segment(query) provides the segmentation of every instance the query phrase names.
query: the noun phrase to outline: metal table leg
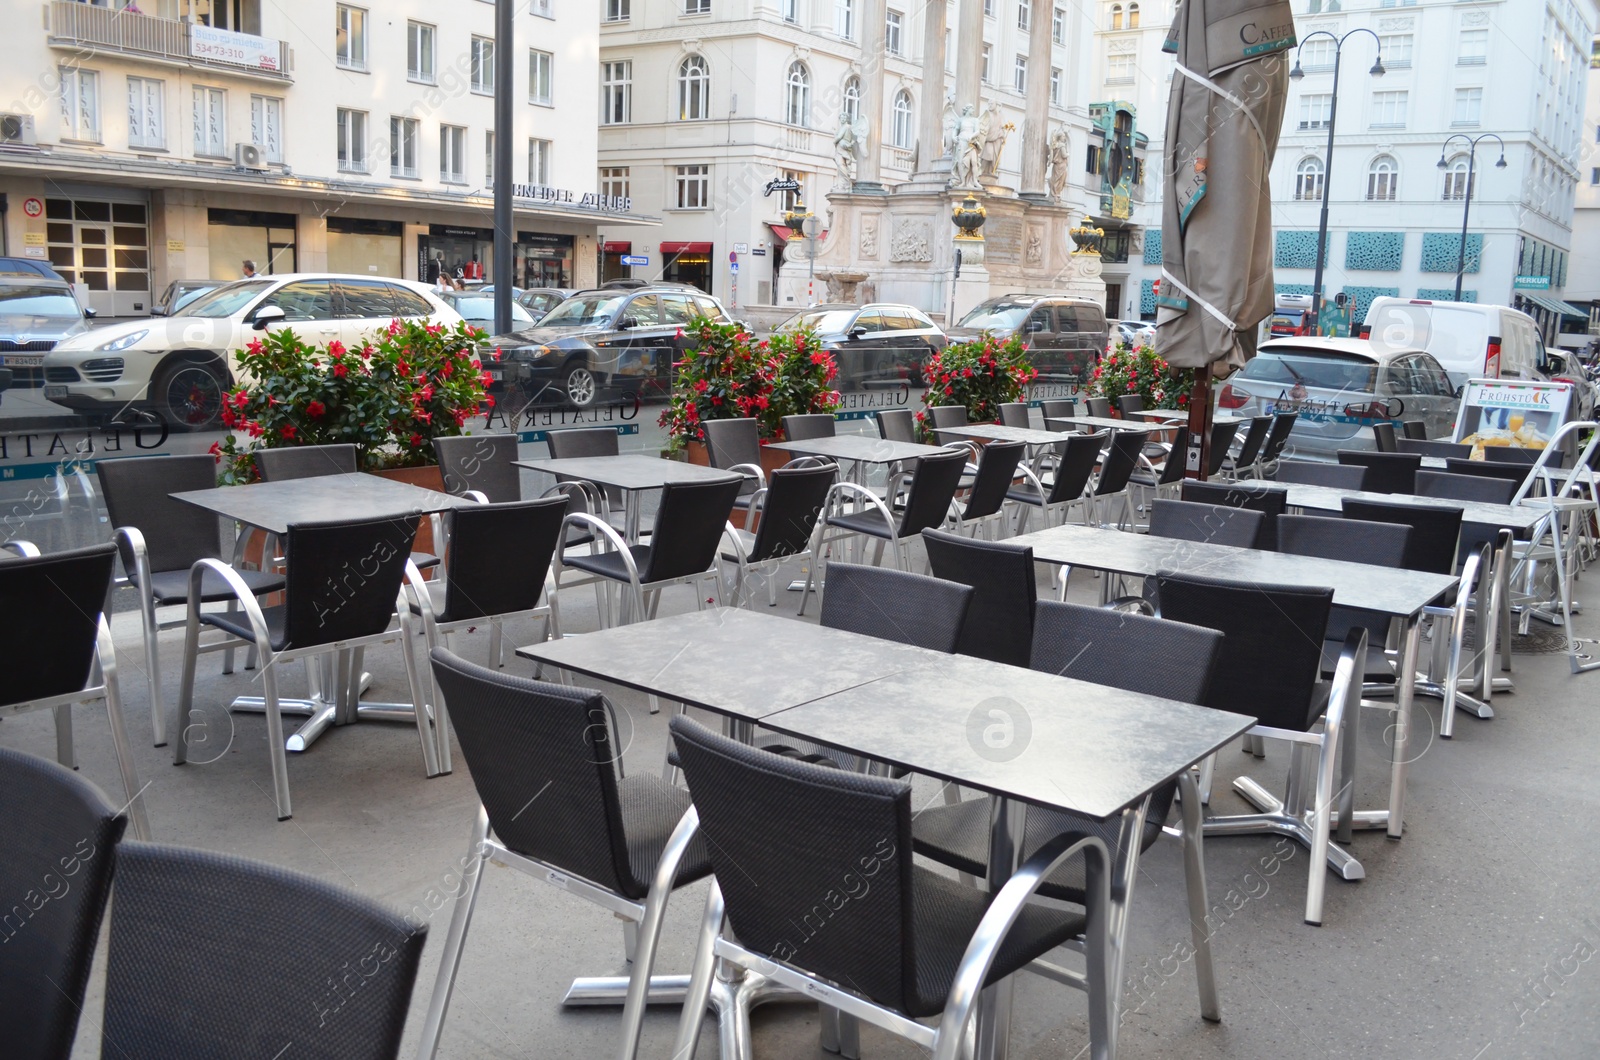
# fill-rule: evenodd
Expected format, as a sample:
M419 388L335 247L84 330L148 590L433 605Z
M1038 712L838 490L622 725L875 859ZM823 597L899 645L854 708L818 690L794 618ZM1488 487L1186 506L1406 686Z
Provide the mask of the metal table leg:
M1396 687L1396 707L1387 829L1388 838L1401 839L1403 832L1403 820L1409 759L1409 743L1415 687L1415 677L1420 635L1420 616L1412 616L1407 623Z
M991 800L991 809L987 880L990 893L997 894L1021 863L1027 805L994 796ZM977 1005L977 1033L974 1060L1007 1060L1014 988L1011 976L1002 981L984 989Z

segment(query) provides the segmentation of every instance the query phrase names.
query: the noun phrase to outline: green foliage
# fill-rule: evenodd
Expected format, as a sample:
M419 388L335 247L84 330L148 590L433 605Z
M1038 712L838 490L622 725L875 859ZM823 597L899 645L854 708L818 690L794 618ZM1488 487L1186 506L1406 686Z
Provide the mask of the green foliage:
M1104 357L1092 373L1088 389L1090 394L1114 399L1127 394L1138 394L1143 397L1146 409L1186 409L1193 384L1193 369L1174 369L1149 346L1131 347L1124 341Z
M1026 344L1016 337L1003 341L987 335L981 339L952 344L929 358L921 368L927 388L922 397L924 408L916 413L919 435L931 440L931 420L925 409L938 405L964 405L970 423L999 422L1000 404L1024 400L1027 385L1039 375L1028 357Z

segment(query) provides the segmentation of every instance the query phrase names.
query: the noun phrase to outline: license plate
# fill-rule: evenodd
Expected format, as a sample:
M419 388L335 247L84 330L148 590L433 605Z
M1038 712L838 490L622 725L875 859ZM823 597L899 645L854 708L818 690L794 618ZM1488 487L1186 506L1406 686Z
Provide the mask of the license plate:
M17 355L7 354L0 358L4 365L8 367L43 367L43 355Z
M64 385L46 385L43 389L43 396L47 399L61 398L67 396L68 388Z
M498 382L504 379L503 369L491 367L486 370L491 380Z

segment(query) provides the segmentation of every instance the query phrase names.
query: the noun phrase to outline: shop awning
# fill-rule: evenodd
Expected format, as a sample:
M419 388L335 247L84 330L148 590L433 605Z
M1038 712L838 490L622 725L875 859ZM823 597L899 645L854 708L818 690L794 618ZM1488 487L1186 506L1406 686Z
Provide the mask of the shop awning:
M781 245L786 243L797 234L792 228L779 224L768 222L769 227ZM818 241L825 240L828 234L828 230L823 230L818 237Z
M710 242L662 242L660 246L660 251L663 255L672 254L710 254L714 245Z
M1589 316L1588 312L1560 299L1550 296L1527 292L1521 292L1523 298L1532 303L1544 309L1562 316L1574 318L1581 320L1587 320Z
M609 253L631 254L632 250L632 245L631 241L608 241L603 244L603 252Z

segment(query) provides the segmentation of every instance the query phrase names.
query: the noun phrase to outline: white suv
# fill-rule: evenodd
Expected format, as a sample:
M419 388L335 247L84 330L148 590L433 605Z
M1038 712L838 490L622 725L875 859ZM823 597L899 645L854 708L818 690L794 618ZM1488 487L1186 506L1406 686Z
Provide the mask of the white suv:
M236 355L260 331L290 328L305 342L321 345L336 339L352 347L397 317L419 318L450 327L462 318L437 298L427 285L405 280L336 274L284 274L231 282L195 299L170 317L110 325L64 340L44 357L44 398L98 420L110 420L134 409L154 411L175 428L205 429L220 419L222 395L234 384L239 370Z

